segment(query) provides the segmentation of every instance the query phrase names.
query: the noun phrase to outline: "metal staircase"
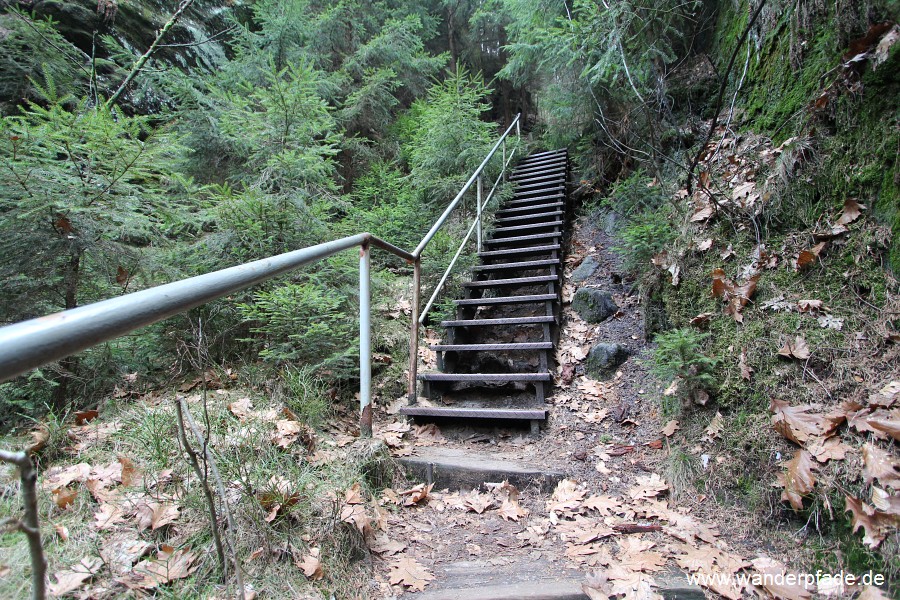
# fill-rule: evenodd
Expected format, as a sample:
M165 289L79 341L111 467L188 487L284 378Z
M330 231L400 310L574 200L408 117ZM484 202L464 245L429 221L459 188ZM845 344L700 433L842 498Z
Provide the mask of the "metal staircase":
M440 322L447 332L443 342L429 347L436 353L438 371L418 374L427 400L399 409L402 414L419 417L529 420L535 433L546 416L545 398L552 378L550 369L556 340L562 275L561 250L567 203L568 156L565 150L532 154L521 161L509 178L515 185L513 197L496 212L493 232L483 242L484 250L479 253L481 264L473 269L474 279L464 284L465 297L454 301L457 308L456 319Z

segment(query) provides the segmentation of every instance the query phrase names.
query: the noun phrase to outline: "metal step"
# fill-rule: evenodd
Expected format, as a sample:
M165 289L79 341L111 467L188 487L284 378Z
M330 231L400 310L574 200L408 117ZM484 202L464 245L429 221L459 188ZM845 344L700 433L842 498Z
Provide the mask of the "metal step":
M485 272L512 269L530 270L555 266L560 264L560 259L544 259L529 261L525 261L480 265L473 268L474 272Z
M550 219L561 218L564 213L562 211L558 210L549 212L529 214L512 217L494 218L494 224L500 223L515 222L525 221L535 219L547 218Z
M493 235L507 233L505 232L522 231L542 229L550 227L561 227L564 221L558 220L553 221L548 221L530 224L518 225L495 227L492 232Z
M554 323L557 319L552 316L535 316L531 317L516 317L488 319L455 320L447 321L442 321L441 326L446 328L457 327L492 326L523 325L528 325L550 323Z
M537 183L543 181L565 181L566 177L564 172L561 171L557 172L540 172L532 174L525 174L522 176L509 179L518 186L521 185L533 183Z
M425 381L464 382L495 382L518 381L551 381L551 373L495 373L483 374L479 373L473 374L445 373L434 372L432 373L423 373L418 375L418 379Z
M547 350L553 348L553 342L533 342L529 343L507 343L485 344L445 344L429 345L430 349L437 352L467 352L490 351L516 351L539 350Z
M509 200L502 205L505 207L500 210L508 210L507 206L517 207L522 206L531 202L539 202L545 200L554 200L558 198L565 198L565 194L560 193L558 194L551 194L548 196L543 196L532 198L524 198ZM528 207L534 209L541 205L538 205Z
M524 242L542 240L549 240L554 238L558 239L562 237L562 232L550 232L552 233L537 234L485 240L484 245L496 246L497 245L504 245L517 242Z
M478 288L482 289L486 288L535 285L545 283L559 282L559 275L540 276L501 279L472 281L461 284L467 288Z
M551 208L564 207L564 202L554 202L556 203L551 203L536 205L526 206L515 208L505 208L496 211L495 215L506 214L513 214L526 213L534 210Z
M536 178L553 176L558 177L564 177L566 172L565 166L553 166L555 167L543 168L536 167L528 171L514 172L508 177L512 180L519 180L531 178Z
M564 164L568 161L565 156L551 156L549 157L537 157L533 159L526 158L516 166L517 169L526 168L533 166L551 164L555 163Z
M522 160L527 160L530 158L534 158L546 156L551 155L558 155L567 156L568 149L563 148L556 149L538 152L530 154Z
M539 303L542 302L559 300L557 294L537 294L535 295L525 295L470 299L459 299L452 301L459 306L480 306L510 304Z
M552 180L533 183L522 184L516 183L514 189L514 194L519 194L538 190L558 188L564 186L565 182L564 178L553 178Z
M562 174L566 172L567 167L565 162L558 163L553 163L530 166L514 169L510 176L517 178L530 175L538 174L551 171L560 171Z
M478 253L479 257L484 258L489 258L510 256L536 254L558 251L562 248L559 244L549 244L545 245L517 248L503 250L485 251Z
M416 405L400 407L398 413L409 416L420 416L454 418L504 419L521 420L546 420L547 409L533 409L475 408L461 407L457 408L451 407L420 406ZM450 596L456 598L463 596Z

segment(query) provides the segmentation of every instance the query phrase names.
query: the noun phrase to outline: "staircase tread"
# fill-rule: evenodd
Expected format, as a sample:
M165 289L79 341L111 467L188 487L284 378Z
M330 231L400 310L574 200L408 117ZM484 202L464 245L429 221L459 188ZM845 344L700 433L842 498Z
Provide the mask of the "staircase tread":
M537 167L529 171L524 171L514 172L510 175L510 179L515 180L526 179L532 177L538 178L552 175L557 177L565 175L565 166L563 165L546 168L541 168Z
M441 326L448 328L453 327L486 326L519 325L551 323L556 322L556 317L552 316L541 316L521 317L493 318L491 319L470 319L441 321Z
M563 207L565 202L556 202L554 203L548 203L546 204L529 206L517 208L510 208L497 210L495 214L498 215L502 213L520 213L532 210L548 208L555 207Z
M432 372L418 374L418 379L433 381L458 381L485 382L508 381L551 381L551 373L453 373Z
M512 206L517 206L528 203L553 199L560 199L564 198L564 193L557 193L546 196L542 196L527 198L514 199L504 203L503 207Z
M497 419L536 420L546 419L546 409L522 409L451 407L440 407L415 405L401 407L397 412L410 416L425 416L459 418L463 417L472 418Z
M449 352L503 350L544 350L553 348L553 342L531 342L527 343L498 343L476 344L442 344L430 345L429 348L434 351Z
M560 259L551 259L553 258L530 261L526 261L503 263L479 265L474 268L474 271L478 272L493 271L511 269L520 269L527 270L558 265L560 264Z
M524 295L474 299L459 299L452 301L456 304L465 306L478 305L484 306L486 305L503 304L530 303L536 302L553 301L558 299L557 294L538 294L534 295Z
M559 275L544 275L540 276L496 279L481 280L462 283L463 287L472 288L480 288L491 287L508 286L525 285L554 282L559 280Z
M522 221L526 221L531 219L550 218L554 218L561 217L564 213L560 210L556 210L548 212L529 214L512 217L505 217L495 218L494 223L501 223Z
M563 225L563 221L559 220L552 221L549 221L531 224L495 227L494 232L501 231L499 232L508 231L518 231L530 229L537 229L547 227L559 227Z
M515 236L504 238L489 239L482 242L486 245L500 245L509 244L514 242L540 240L554 238L561 238L563 234L560 232L550 232L546 233L526 235L522 236Z
M534 183L525 183L515 182L514 192L521 192L525 190L533 191L537 188L554 188L559 187L565 184L564 178L554 178L547 181L542 181Z
M532 254L537 253L557 251L561 249L560 244L550 244L546 245L525 247L503 250L485 251L478 253L480 257L509 256L520 254Z

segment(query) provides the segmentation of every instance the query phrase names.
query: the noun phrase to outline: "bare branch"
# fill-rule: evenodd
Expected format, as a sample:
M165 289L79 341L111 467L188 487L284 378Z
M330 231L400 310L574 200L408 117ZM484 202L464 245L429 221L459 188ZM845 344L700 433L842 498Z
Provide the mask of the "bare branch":
M105 108L109 109L118 99L127 87L139 73L170 29L175 25L187 8L191 6L194 0L182 0L177 9L166 24L160 29L156 38L146 52L134 62L131 70L119 87L105 103Z
M11 452L0 449L0 461L12 464L18 467L20 474L24 509L25 513L24 520L19 521L16 527L28 538L32 568L32 599L37 600L43 600L46 596L47 564L42 545L38 517L38 508L36 487L37 473L29 455L25 452Z
M767 1L768 0L760 0L760 4L757 7L735 47L730 58L727 68L723 76L711 124L707 136L690 165L688 171L686 181L686 188L689 194L693 193L692 184L693 172L697 165L706 147L709 143L714 133L721 110L729 75L734 65L739 49L744 43Z

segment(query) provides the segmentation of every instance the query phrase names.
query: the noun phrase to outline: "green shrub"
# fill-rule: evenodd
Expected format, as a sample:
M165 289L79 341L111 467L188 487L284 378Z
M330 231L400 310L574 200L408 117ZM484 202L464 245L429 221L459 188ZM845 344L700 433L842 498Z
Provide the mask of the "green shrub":
M356 348L353 320L344 308L344 299L332 289L311 282L303 283L285 283L273 289L259 291L254 294L252 302L241 304L239 308L244 319L252 322L250 330L258 336L243 339L257 347L261 358L276 362L289 361L312 365L325 365L336 361L340 362L348 347Z
M653 256L661 251L676 238L676 233L666 215L657 210L640 213L622 229L620 235L621 243L613 249L622 256L626 267L630 271L641 272L647 269Z
M652 358L652 373L666 381L678 380L686 397L693 397L714 387L716 383L712 373L717 361L701 353L701 345L708 335L685 328L659 334L655 339L657 345Z

